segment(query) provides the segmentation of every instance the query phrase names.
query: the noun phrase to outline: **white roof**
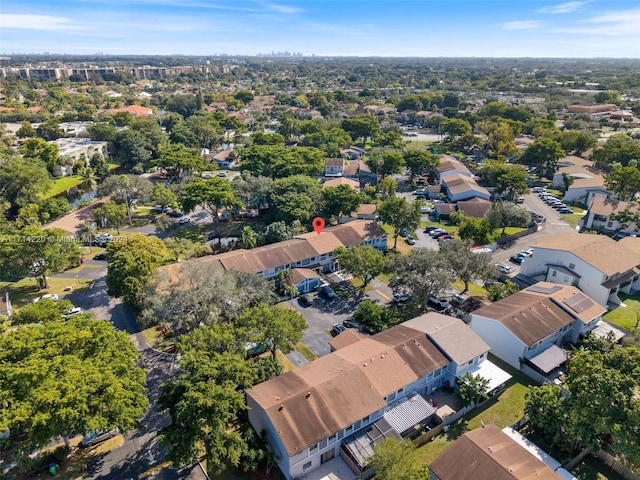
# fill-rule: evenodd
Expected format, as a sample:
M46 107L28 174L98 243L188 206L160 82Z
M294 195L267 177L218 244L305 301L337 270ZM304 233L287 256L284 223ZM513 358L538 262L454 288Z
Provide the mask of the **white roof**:
M479 365L475 365L467 372L475 377L479 376L489 381L488 390L489 392L501 385L513 377L512 376L488 360L484 360Z

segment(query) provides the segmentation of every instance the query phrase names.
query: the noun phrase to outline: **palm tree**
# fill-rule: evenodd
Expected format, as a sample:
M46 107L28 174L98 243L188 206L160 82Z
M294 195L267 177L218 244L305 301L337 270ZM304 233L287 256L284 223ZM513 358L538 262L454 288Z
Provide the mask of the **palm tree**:
M243 248L248 249L256 248L258 239L255 231L249 226L244 226L242 232L241 240Z
M85 223L81 229L81 233L83 238L87 238L88 240L90 254L92 251L93 239L97 232L97 228L96 224L92 222L93 223Z
M94 190L97 186L97 178L95 174L93 168L85 166L78 170L78 174L81 178L81 184L80 182L81 187L85 188L88 190Z

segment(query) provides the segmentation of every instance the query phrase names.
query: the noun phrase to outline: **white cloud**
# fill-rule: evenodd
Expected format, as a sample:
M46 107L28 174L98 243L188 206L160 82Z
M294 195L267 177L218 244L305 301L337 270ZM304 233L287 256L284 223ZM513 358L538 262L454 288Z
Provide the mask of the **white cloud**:
M65 17L61 17L42 15L20 14L0 14L0 29L21 29L34 30L49 31L72 30L81 29L82 27L72 24L72 19Z
M271 10L284 14L294 14L302 12L302 9L295 7L288 6L284 5L269 3L266 6Z
M588 25L573 27L562 28L555 30L564 33L624 37L628 36L637 40L640 29L640 9L613 11L589 19L584 22Z
M528 20L526 21L515 21L509 22L502 24L502 28L508 30L524 30L537 29L541 27L540 22Z
M588 2L572 1L552 6L546 7L541 8L537 10L538 13L557 14L570 13L578 10Z

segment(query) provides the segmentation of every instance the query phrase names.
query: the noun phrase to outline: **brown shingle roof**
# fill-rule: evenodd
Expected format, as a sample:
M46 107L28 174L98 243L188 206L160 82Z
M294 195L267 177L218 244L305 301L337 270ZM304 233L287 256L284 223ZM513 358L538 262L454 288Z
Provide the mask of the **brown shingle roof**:
M332 166L336 166L343 167L345 162L346 161L342 158L325 158L325 167Z
M345 165L343 169L343 176L357 176L361 172L367 173L371 173L371 169L369 167L364 161L360 160L355 160L357 161L352 161Z
M383 397L448 364L448 360L426 337L424 333L399 325L372 337L366 337L301 367L255 386L246 392L267 414L289 454L294 455L387 405Z
M550 299L527 291L521 291L477 310L472 314L496 320L502 324L527 346L530 346L545 338L565 326L573 323L575 318Z
M635 212L640 211L640 205L618 200L601 197L595 197L589 207L590 213L607 217L613 214L621 212L627 209Z
M443 178L443 183L451 195L468 191L473 191L483 193L489 196L489 192L483 187L477 184L477 182L470 177L460 174L452 174Z
M441 480L559 480L563 478L494 425L488 425L466 433L459 438L428 467Z
M598 316L607 312L607 309L593 300L576 287L568 285L562 285L545 282L539 282L532 286L524 290L531 293L543 296L548 294L533 291L538 289L532 287L540 287L556 290L551 293L548 296L553 299L563 308L571 314L585 323L587 323ZM573 310L568 306L572 304L572 299L586 297L593 303L590 306L579 312Z
M356 180L354 180L342 177L337 178L326 181L323 185L323 188L336 187L340 185L347 185L358 191L360 190L360 183Z
M533 248L542 248L570 252L587 263L609 276L624 272L640 265L640 256L612 239L604 235L598 235L571 233L565 233L545 239L535 244Z
M463 212L467 217L473 217L482 218L486 217L488 212L491 208L492 202L478 197L469 200L457 202L457 206L458 210Z
M440 161L439 165L434 169L440 174L449 171L454 170L458 170L467 173L471 176L471 173L467 167L460 161L454 157L447 155L440 155Z

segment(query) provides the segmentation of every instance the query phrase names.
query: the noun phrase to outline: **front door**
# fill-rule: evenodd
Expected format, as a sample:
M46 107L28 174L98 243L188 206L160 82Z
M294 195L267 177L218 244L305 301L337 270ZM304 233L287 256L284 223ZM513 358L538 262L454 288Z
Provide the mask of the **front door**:
M321 464L323 464L334 458L335 454L335 449L332 449L325 452L321 455Z

